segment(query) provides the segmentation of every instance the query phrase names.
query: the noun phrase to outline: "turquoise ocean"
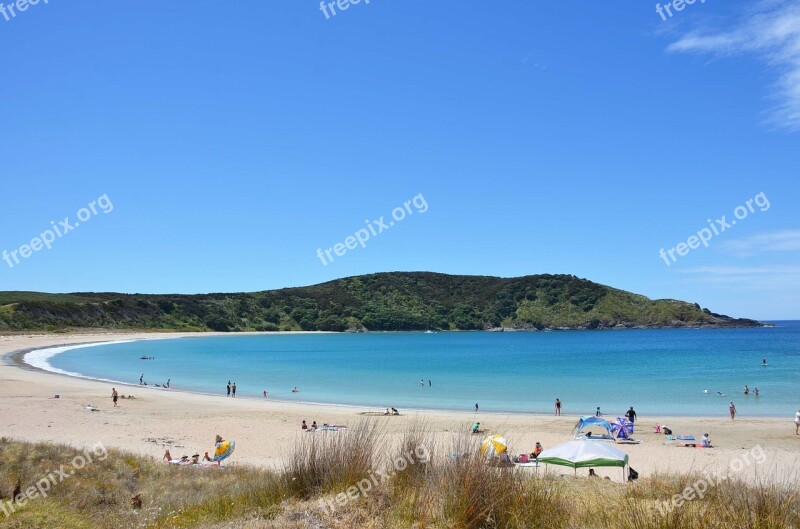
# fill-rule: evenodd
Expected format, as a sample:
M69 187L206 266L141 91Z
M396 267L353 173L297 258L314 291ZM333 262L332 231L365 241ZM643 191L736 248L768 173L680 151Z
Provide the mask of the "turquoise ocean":
M150 386L171 380L172 389L223 394L228 381L237 382L237 397L261 398L266 388L271 399L350 405L373 408L472 410L477 401L482 411L552 413L555 397L562 400L564 414L593 414L598 405L606 416L620 415L631 405L642 415L726 415L729 401L734 400L741 416L793 416L800 404L800 321L783 321L770 328L522 332L474 332L263 335L238 335L138 341L67 350L48 359L53 368L87 377L137 384L141 374ZM745 383L752 389L749 397L742 394ZM761 394L757 398L751 393L757 386ZM765 357L769 366L759 365Z

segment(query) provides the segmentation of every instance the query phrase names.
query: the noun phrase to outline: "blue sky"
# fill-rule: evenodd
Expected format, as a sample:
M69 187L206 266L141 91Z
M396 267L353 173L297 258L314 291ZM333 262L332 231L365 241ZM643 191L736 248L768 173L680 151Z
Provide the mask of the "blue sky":
M367 272L424 270L458 274L513 276L540 273L569 273L652 297L685 299L730 315L771 319L800 318L800 241L798 169L800 138L800 7L797 1L698 1L664 21L651 2L441 2L370 0L326 18L317 1L163 2L42 1L6 20L0 14L0 177L2 184L0 246L13 266L0 260L0 290L166 292L250 291L309 284ZM325 265L317 255L368 225L421 193L428 210L410 208L412 214ZM762 192L770 208L753 208L743 220L667 265L658 250L674 248L723 215L733 220L735 209ZM24 259L19 249L66 217L74 224L78 211L103 195L113 210L82 213L88 220Z

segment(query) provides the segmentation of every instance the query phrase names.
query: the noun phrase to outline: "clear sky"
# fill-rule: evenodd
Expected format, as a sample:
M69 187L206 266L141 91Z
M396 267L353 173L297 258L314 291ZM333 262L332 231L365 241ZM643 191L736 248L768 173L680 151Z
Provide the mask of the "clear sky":
M217 2L202 0L115 2L48 0L10 14L7 0L0 15L0 227L0 290L184 293L248 291L312 284L346 276L383 271L418 271L507 276L564 272L652 297L684 299L725 314L766 319L800 319L800 183L800 1L703 0L658 14L654 2L369 0L326 15L315 0ZM740 205L748 215L702 244L689 238L725 214L729 225ZM402 219L381 233L374 220L392 221L392 211L415 197ZM346 247L347 237L373 226L365 246ZM51 248L23 248L50 228Z

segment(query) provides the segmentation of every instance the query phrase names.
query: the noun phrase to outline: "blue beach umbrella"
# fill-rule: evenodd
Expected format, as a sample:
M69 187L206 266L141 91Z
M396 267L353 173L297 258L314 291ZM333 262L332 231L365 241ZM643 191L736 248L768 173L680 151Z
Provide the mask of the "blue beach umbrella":
M626 418L619 417L611 423L611 429L614 435L614 439L621 439L625 440L630 438L630 437L634 432L634 424Z

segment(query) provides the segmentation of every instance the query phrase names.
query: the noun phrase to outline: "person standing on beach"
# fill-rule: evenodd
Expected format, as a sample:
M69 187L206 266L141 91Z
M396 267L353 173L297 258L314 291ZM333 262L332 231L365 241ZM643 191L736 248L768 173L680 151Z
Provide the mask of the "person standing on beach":
M561 414L561 401L557 398L556 397L555 404L555 414L556 416L560 416Z
M139 385L143 385L143 372L140 377Z
M235 398L236 396L236 383L234 382L231 388L232 390L232 397Z
M636 411L635 413L634 409L632 405L629 410L626 412L625 417L633 424L635 423L636 415Z
M475 412L477 413L479 410L479 405L476 401L475 406Z
M799 409L795 416L794 422L796 426L796 435L800 435L800 410Z
M118 392L117 391L115 388L112 388L112 399L114 407L117 407L118 396Z
M733 401L731 401L729 407L729 409L731 420L735 420L736 410L736 408Z
M227 396L230 397L231 393L231 385L230 381L228 381L227 388Z

